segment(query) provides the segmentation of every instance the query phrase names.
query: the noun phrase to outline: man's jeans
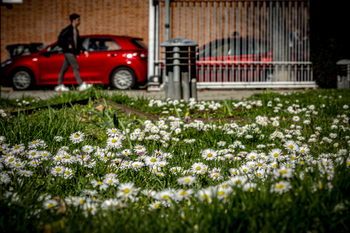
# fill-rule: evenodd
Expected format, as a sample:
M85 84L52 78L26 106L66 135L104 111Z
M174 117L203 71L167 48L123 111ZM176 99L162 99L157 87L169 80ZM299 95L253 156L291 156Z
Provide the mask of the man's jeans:
M58 81L58 85L61 85L63 81L65 72L66 72L70 65L72 66L74 74L79 85L81 85L83 82L80 76L79 70L79 66L77 61L75 55L71 53L64 53L65 58L63 64L62 68L59 75Z

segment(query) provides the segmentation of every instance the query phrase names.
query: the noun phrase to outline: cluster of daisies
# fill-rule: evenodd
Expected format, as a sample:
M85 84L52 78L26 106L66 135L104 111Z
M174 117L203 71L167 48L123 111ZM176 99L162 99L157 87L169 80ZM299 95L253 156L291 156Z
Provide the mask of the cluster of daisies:
M126 207L131 203L142 202L147 209L154 210L162 206L169 207L172 202L185 203L194 198L200 201L211 202L214 197L223 202L228 202L238 192L258 192L266 180L271 181L270 192L280 194L291 191L294 177L312 183L310 191L325 190L332 190L335 167L344 164L350 169L350 158L348 150L339 147L341 141L350 146L350 140L347 114L339 115L328 127L333 132L326 136L320 126L315 127L311 135L304 130L310 131L310 114L317 115L319 109L312 105L302 108L297 104L292 104L283 110L293 115L291 125L284 129L280 128L280 117L257 116L254 123L241 126L235 123L217 124L207 124L201 121L185 122L173 116L154 122L147 120L142 128L136 128L129 124L125 131L113 128L106 131L108 136L104 147L99 146L83 145L85 134L79 131L68 136L71 143L79 145L79 149L71 149L63 144L56 152L48 151L46 143L39 139L26 143L16 144L6 143L5 136L0 136L0 150L1 154L0 167L0 183L5 190L3 197L11 203L20 201L19 194L11 187L14 182L22 184L33 177L51 175L53 180L69 180L77 177L82 168L87 172L84 177L89 183L79 196L55 197L53 193L43 193L37 199L45 209L58 211L64 205L81 208L86 215ZM194 139L184 139L183 135L187 131L218 131L226 138L231 137L235 139L228 142L219 138L216 145L191 154L169 151L170 145L191 146L198 141ZM168 177L175 177L177 189L173 188L157 189L158 188L143 189L141 184L130 182L120 182L129 170L136 176L141 173L145 182L153 180L167 181ZM181 101L170 101L150 100L149 107L155 106L159 107L172 105L180 109L186 105ZM202 108L207 106L214 110L221 107L220 103L210 102L196 102L192 98L188 106ZM324 143L330 144L332 153L326 152L316 156L312 154L312 150ZM261 101L234 102L233 107L241 106L248 109L263 105ZM145 145L152 145L148 142L158 142L162 149L147 149ZM102 168L106 174L101 178L94 174L95 168ZM274 111L280 111L284 106L277 97ZM258 142L255 149L247 151L248 145L250 149L253 139ZM115 194L113 198L100 198L110 191ZM202 187L201 180L209 180L212 185ZM60 143L64 137L57 135L54 140ZM184 164L178 164L179 158L187 160ZM33 214L39 214L41 209L34 209ZM267 102L268 107L273 107L272 102ZM348 107L344 104L343 108L346 112ZM128 140L134 146L130 149ZM316 171L318 175L314 180ZM307 119L301 122L301 118Z

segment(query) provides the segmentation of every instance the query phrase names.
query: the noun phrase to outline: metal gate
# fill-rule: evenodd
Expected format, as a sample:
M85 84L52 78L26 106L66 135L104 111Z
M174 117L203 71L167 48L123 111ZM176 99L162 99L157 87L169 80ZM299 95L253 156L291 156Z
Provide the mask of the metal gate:
M153 75L163 76L164 50L158 45L166 40L166 32L170 38L183 37L197 42L199 46L197 52L197 88L278 88L317 87L313 79L311 66L308 34L309 30L309 1L296 0L292 1L257 1L251 0L247 1L239 0L230 1L208 0L178 0L168 2L164 0L159 2L155 9L155 35L153 39L155 55L148 58L153 60L154 66ZM169 19L167 12L169 8ZM163 26L167 24L171 27Z

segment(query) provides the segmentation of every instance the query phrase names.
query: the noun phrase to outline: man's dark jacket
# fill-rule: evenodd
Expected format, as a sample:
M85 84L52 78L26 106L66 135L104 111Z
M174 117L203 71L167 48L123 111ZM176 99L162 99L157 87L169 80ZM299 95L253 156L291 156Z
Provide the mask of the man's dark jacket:
M69 26L62 30L58 38L58 45L62 47L63 51L63 53L72 53L76 55L80 55L80 51L86 51L82 45L82 39L80 38L78 30L77 31L77 46L74 46L73 31L73 27L74 26L70 25ZM69 50L69 45L71 45L71 47Z

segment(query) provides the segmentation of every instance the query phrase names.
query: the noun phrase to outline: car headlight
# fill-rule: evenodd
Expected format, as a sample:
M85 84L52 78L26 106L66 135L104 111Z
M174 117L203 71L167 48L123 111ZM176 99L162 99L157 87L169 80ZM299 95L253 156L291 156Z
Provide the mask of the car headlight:
M12 64L12 60L8 60L1 63L1 68L2 68L10 64L11 62Z

